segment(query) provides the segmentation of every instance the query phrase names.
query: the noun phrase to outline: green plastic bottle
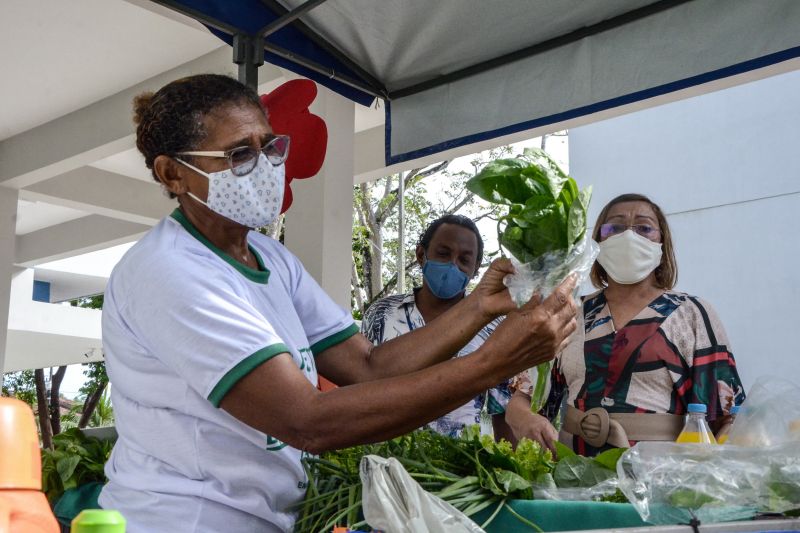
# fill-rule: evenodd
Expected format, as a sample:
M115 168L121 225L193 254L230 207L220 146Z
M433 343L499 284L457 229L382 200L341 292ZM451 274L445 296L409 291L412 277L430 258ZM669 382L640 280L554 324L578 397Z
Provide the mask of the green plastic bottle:
M125 533L126 522L123 516L117 510L105 510L93 509L91 510L83 510L78 516L74 518L71 524L71 533Z

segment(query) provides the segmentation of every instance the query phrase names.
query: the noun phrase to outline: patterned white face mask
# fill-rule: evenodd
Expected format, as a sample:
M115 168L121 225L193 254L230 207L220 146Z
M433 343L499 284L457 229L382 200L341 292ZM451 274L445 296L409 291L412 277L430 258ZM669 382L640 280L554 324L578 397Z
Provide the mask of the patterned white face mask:
M269 225L278 217L283 200L285 181L285 165L273 166L262 152L259 156L257 164L249 174L237 177L230 169L209 174L180 159L176 160L209 179L208 199L205 203L189 191L187 194L216 213L242 225L253 228Z

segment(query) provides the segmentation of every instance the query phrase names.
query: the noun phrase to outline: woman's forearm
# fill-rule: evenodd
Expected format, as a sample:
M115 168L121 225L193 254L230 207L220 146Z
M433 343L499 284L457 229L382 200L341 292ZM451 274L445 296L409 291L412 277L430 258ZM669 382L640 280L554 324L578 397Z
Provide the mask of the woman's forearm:
M482 312L475 298L469 296L425 326L375 346L361 335L356 335L347 340L324 351L315 358L320 373L338 385L348 385L408 374L450 359L486 325L492 317Z
M489 347L485 346L472 354L447 361L408 375L340 387L323 393L310 386L307 379L299 373L288 353L278 356L258 367L236 384L222 400L221 408L251 427L302 450L317 453L332 449L385 440L409 432L451 411L524 366L523 358L507 359L500 357Z

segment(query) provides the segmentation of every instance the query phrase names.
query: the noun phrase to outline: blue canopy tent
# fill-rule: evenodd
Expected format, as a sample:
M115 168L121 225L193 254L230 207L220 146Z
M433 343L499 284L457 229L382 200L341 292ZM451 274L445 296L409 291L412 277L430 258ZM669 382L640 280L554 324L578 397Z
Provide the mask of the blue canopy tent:
M152 0L203 22L218 36L233 46L242 81L255 85L256 66L264 60L307 77L365 106L378 97L386 102L386 164L398 163L459 146L534 128L544 127L786 62L800 56L800 2L793 0L736 1L722 0L605 0L597 3L580 0L406 0L402 1L342 0Z

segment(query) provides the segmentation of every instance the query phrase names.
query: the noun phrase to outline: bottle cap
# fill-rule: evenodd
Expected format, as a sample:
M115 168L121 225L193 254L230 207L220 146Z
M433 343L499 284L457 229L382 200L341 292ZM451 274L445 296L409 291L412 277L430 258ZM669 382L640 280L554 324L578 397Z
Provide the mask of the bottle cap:
M71 533L125 533L126 522L124 518L118 511L114 510L86 509L80 512L78 516L74 518L71 524Z
M705 404L695 403L692 403L688 404L687 409L689 413L701 413L705 414L707 412L707 408Z
M14 398L0 398L0 489L26 489L41 490L41 459L37 429L31 408L25 403Z
M740 407L739 405L735 405L731 407L730 412L731 415L736 415L740 411Z

